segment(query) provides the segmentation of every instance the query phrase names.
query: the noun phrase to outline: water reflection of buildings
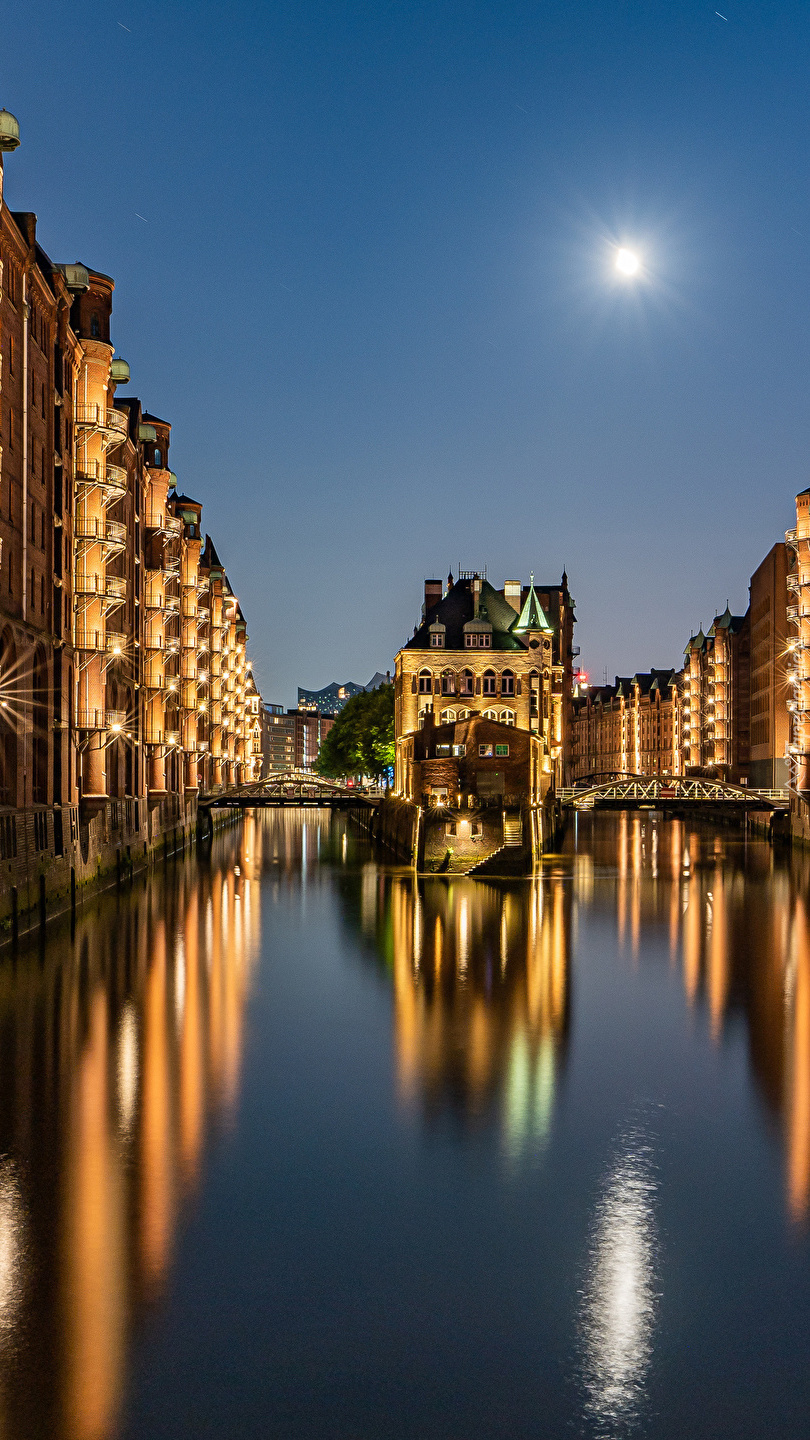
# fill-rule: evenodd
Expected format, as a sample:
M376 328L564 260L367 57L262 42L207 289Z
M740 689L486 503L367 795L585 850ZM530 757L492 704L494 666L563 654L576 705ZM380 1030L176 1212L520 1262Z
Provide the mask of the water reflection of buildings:
M740 1013L746 1019L751 1063L762 1097L784 1130L788 1211L795 1220L810 1218L810 917L806 897L810 892L810 859L784 855L765 842L731 829L717 830L643 813L626 813L579 818L575 843L575 893L582 903L615 905L619 942L637 959L642 932L666 933L671 963L679 965L688 1004L705 1010L712 1039L720 1044L730 1017Z
M140 1304L156 1299L163 1286L184 1198L195 1188L210 1126L228 1115L236 1096L240 1069L244 1008L258 937L262 832L248 816L240 833L217 840L209 866L181 866L121 900L104 897L78 920L74 937L50 941L44 952L27 954L0 970L0 1151L15 1160L0 1160L0 1436L47 1434L61 1440L101 1440L113 1430L124 1383L128 1336Z
M399 1094L406 1105L418 1104L429 1118L449 1109L467 1122L500 1110L505 1147L513 1157L537 1151L548 1135L558 1077L567 1043L570 993L571 885L565 878L537 880L512 888L461 880L416 882L411 876L387 876L369 864L363 871L358 921L390 968L393 985Z

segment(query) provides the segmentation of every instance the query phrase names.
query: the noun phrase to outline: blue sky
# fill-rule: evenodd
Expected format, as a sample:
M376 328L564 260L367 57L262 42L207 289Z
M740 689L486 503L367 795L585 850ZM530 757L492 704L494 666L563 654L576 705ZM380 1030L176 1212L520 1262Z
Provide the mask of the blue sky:
M55 260L80 259L116 277L114 337L145 407L173 422L173 463L182 487L197 498L247 614L256 672L266 698L293 704L296 690L385 670L418 616L424 576L487 564L490 578L557 579L565 563L577 603L581 656L594 678L677 662L690 631L727 603L744 610L750 572L791 522L793 495L808 484L808 315L810 311L810 198L808 184L810 5L794 3L710 4L624 0L597 3L231 4L74 0L74 4L6 7L0 61L0 101L20 119L23 146L5 164L9 204L38 212L40 241ZM636 244L646 266L640 284L617 284L611 266L616 243Z

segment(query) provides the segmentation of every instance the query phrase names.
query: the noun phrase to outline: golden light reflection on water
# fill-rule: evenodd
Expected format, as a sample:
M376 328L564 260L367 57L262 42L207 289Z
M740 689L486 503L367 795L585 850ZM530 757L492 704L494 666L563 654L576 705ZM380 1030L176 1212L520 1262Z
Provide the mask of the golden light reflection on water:
M615 908L618 945L635 967L646 947L638 939L666 932L670 963L680 970L685 999L696 1020L704 1012L711 1042L723 1045L730 1019L736 1015L747 1023L752 1069L763 1099L782 1127L785 1152L785 1188L787 1212L794 1223L810 1220L810 922L807 897L810 892L810 861L800 854L786 855L736 829L716 830L643 812L579 818L572 840L575 892L579 906Z
M418 882L409 876L381 877L376 867L367 866L361 886L361 927L366 935L375 937L390 963L393 982L397 1077L401 1103L433 1117L448 1109L469 1122L493 1113L499 1120L504 1150L511 1160L541 1152L548 1138L568 1030L572 892L569 877L533 881L514 889L461 880Z
M612 1436L627 1430L637 1418L645 1398L647 1376L652 1355L656 1309L656 1244L655 1207L656 1189L651 1146L643 1132L635 1130L622 1137L596 1205L591 1230L585 1283L581 1297L582 1377L586 1394L586 1407L597 1435Z
M79 915L74 936L0 967L0 1151L13 1148L18 1161L0 1158L0 1435L47 1434L57 1440L103 1440L114 1432L123 1393L130 1332L140 1306L161 1296L184 1201L196 1185L210 1127L225 1120L237 1094L244 1008L257 948L259 915L256 857L261 865L262 830L247 816L241 834L217 841L210 865L180 865L165 886L159 876L120 898L105 896ZM17 1327L20 1335L9 1350L2 1336ZM231 863L235 850L241 874L236 880ZM48 1276L47 1299L42 1295L42 1275Z

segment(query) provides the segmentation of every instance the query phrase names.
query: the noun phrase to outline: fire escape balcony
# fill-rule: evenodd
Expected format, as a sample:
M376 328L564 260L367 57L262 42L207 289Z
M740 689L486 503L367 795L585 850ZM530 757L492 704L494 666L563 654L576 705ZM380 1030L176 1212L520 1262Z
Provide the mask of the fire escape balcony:
M75 649L90 653L104 653L106 646L106 637L104 629L88 628L76 626L74 638Z
M114 658L123 657L126 651L128 643L128 637L124 634L108 631L106 634L106 643L105 648L107 654Z
M126 548L127 538L126 526L122 523L91 516L77 517L74 522L74 538L84 546L100 544L110 551L120 550Z
M126 439L128 431L128 416L125 412L107 408L97 404L75 406L74 419L77 430L86 434L97 433L101 435L103 444L107 447L119 444Z
M144 609L147 611L153 611L162 612L165 607L165 597L162 590L151 586L147 586L144 595Z
M125 711L111 710L106 710L105 714L106 722L105 728L111 733L116 734L123 732L126 727L127 715Z
M125 468L111 463L84 459L77 464L76 485L86 491L96 488L102 489L107 504L125 497L127 489L127 473Z
M179 614L180 610L180 597L173 595L165 595L165 601L164 608L168 611L174 614Z
M104 708L98 709L79 709L76 714L76 726L81 731L99 731L105 729L105 715Z

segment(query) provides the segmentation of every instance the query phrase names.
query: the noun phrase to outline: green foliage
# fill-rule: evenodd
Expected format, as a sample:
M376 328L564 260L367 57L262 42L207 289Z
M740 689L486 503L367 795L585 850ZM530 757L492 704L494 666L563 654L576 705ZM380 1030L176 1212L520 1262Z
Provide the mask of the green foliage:
M375 691L358 693L347 702L323 742L314 768L319 775L334 778L364 775L379 780L388 776L394 761L394 685L382 685Z

